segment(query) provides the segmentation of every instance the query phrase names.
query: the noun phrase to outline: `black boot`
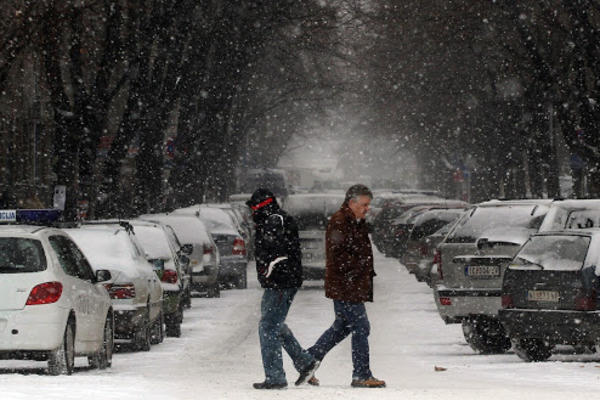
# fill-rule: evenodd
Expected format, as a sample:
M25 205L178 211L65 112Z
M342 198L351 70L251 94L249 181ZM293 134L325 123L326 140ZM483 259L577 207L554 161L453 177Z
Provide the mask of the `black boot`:
M287 387L287 383L269 383L265 381L264 382L254 383L253 386L256 389L283 389Z
M295 383L296 386L300 385L304 383L305 383L312 378L315 372L319 366L321 362L315 359L309 364L305 370L301 371L299 376Z

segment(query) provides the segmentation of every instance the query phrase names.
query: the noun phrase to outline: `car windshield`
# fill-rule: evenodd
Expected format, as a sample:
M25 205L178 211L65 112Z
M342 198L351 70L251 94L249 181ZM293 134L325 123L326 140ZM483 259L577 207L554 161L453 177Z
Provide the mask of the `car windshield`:
M465 214L450 233L446 240L449 243L474 243L484 232L500 228L525 228L537 230L542 220L538 214L535 213L537 205L506 205L508 206L488 207L479 207Z
M46 260L41 242L38 240L23 238L0 238L0 274L13 273L17 273L38 272L46 269Z
M535 269L561 271L575 271L581 269L586 256L590 241L590 237L580 236L533 236L526 243L513 260L510 266L511 269Z

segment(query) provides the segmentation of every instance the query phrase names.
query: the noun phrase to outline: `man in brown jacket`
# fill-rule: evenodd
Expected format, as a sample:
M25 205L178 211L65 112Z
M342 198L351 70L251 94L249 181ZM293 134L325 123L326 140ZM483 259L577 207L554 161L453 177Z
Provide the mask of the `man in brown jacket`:
M368 338L370 327L364 303L373 300L373 278L375 274L373 264L373 255L366 223L364 219L373 196L371 192L366 186L358 184L350 187L346 193L345 200L340 210L333 214L329 221L326 233L326 254L325 295L333 300L335 320L332 326L322 334L315 344L307 350L320 362L330 350L350 334L352 334L352 350L353 372L351 387L385 387L385 382L373 377L369 365L369 349Z

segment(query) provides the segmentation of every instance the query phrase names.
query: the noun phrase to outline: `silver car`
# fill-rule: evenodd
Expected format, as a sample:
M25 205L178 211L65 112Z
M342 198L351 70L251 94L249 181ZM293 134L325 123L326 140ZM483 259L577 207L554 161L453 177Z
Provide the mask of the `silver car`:
M438 266L439 281L434 290L434 295L440 316L447 323L462 323L464 336L467 342L474 350L484 353L493 353L504 352L510 348L510 341L497 318L498 311L501 307L501 296L502 278L507 264L530 235L537 232L548 210L551 200L518 200L514 201L492 201L480 204L467 211L456 224L436 250L435 261Z
M325 233L327 226L329 217L339 209L343 202L345 197L344 193L309 193L307 194L293 194L288 196L285 203L284 208L295 220L298 226L300 243L302 255L303 275L305 279L324 279L326 262L325 243Z

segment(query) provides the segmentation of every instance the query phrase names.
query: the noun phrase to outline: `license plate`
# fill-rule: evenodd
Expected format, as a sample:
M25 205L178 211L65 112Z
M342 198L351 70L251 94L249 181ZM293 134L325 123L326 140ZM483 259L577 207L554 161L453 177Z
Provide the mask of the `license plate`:
M500 266L465 266L465 275L471 277L498 277L500 274Z
M529 301L553 302L559 302L559 292L555 291L532 290L527 291L527 297Z

